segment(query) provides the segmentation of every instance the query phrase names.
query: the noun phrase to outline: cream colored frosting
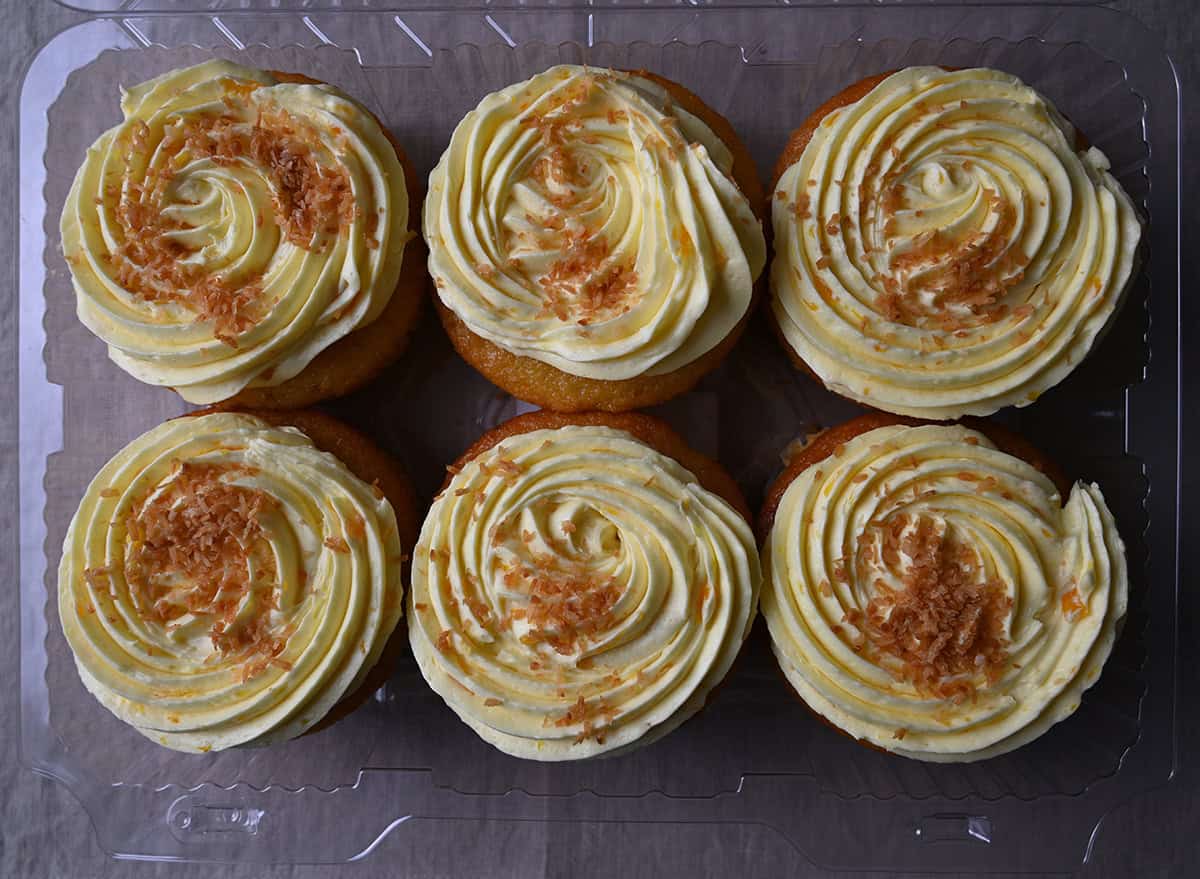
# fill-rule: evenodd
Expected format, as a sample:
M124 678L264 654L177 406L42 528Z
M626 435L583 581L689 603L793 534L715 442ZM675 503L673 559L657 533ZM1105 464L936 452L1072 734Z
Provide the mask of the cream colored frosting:
M1077 150L1075 130L1045 98L1013 76L995 70L916 67L891 74L861 99L824 117L801 156L779 179L772 203L775 252L771 275L774 314L788 344L833 391L874 407L933 420L987 414L1007 405L1025 406L1064 377L1084 358L1119 303L1132 273L1141 232L1139 216L1098 149Z
M1098 486L1077 483L1064 506L1051 480L1028 463L998 450L983 434L957 426L889 426L866 432L845 443L838 454L806 469L785 489L763 551L764 587L762 606L777 657L790 682L810 707L853 736L902 755L930 761L973 761L1001 754L1032 740L1077 709L1082 693L1098 679L1126 608L1128 585L1124 546ZM868 612L874 599L884 618L894 612L887 590L902 592L914 556L903 550L889 563L870 543L890 527L907 529L922 519L946 538L968 548L980 562L974 583L990 580L998 591L996 623L1004 641L995 674L965 672L937 682L963 694L974 688L974 698L940 698L905 675L898 658L874 642ZM979 641L966 641L968 659Z
M161 746L192 752L274 743L302 734L364 680L402 616L401 549L391 504L295 428L274 428L254 417L237 414L211 414L168 421L137 438L109 461L89 485L65 538L59 574L59 615L84 685L115 715ZM248 585L223 584L215 600L202 599L207 584L177 568L147 568L138 559L154 536L147 511L153 507L182 509L182 467L215 467L200 483L209 490L261 493L268 499L256 518L262 533L247 551Z
M762 229L748 202L730 177L731 151L705 123L674 104L662 86L636 75L563 65L485 97L457 126L448 148L431 175L424 210L424 234L430 250L429 266L441 300L476 334L514 354L534 358L576 376L613 381L674 371L710 351L738 324L750 306L753 284L766 263Z
M277 82L271 74L216 60L165 74L123 92L124 121L97 138L75 178L61 220L63 250L72 271L80 320L108 345L111 360L143 382L174 387L187 401L204 404L226 399L247 387L276 385L300 373L324 348L379 317L397 285L408 231L409 202L402 167L384 131L366 110L332 86ZM348 188L342 219L327 203L312 206L311 216L329 225L307 236L287 233L290 219L314 189L307 177L298 186L281 144L303 142L324 180ZM180 293L187 289L219 284L213 308L230 316L222 326ZM185 280L156 271L139 246L157 242L178 252L168 269L185 273ZM204 133L229 132L244 141L236 157L215 152L204 143ZM287 129L291 140L270 141Z
M542 760L582 759L646 743L672 730L702 707L707 695L724 677L749 631L755 612L760 576L754 539L746 522L727 502L700 486L691 472L628 434L607 428L574 426L515 435L464 465L434 503L425 521L414 557L409 623L410 643L424 677L461 719L495 747L520 757Z

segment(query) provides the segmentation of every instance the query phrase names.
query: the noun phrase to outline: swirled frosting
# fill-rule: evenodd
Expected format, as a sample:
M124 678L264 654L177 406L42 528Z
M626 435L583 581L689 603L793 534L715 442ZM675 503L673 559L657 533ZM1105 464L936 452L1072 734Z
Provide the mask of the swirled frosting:
M900 754L929 761L967 761L995 756L1032 740L1077 709L1082 693L1098 679L1126 607L1128 586L1123 544L1098 486L1076 483L1065 505L1050 479L1025 461L998 450L983 434L957 426L890 427L866 431L799 475L784 492L764 548L764 591L762 603L776 654L789 681L809 706L851 735Z
M988 414L1008 405L1024 406L1065 377L1085 356L1119 303L1133 270L1141 229L1138 214L1099 149L1076 150L1076 132L1047 100L1013 76L989 69L947 70L921 66L891 74L858 101L830 112L817 126L803 154L779 179L772 203L776 254L771 271L774 314L788 344L831 390L874 407L929 419Z
M83 683L112 713L155 742L183 752L275 743L302 734L365 679L402 615L401 548L390 503L295 428L275 428L244 414L212 414L167 421L125 446L93 479L68 530L59 571L59 615Z
M560 65L484 98L457 126L448 148L431 174L424 212L424 233L430 249L429 266L441 300L476 334L514 354L537 359L573 375L609 381L673 371L704 355L732 331L750 307L753 284L765 264L765 243L759 221L731 177L732 153L707 125L675 104L662 86L632 74Z
M75 179L60 219L63 249L72 273L80 320L107 344L111 360L144 383L173 387L189 402L205 404L231 397L246 387L276 385L300 373L322 349L379 317L397 285L408 231L409 205L403 170L389 138L366 110L332 86L278 82L272 74L217 60L168 73L123 92L124 121L96 139Z
M700 486L689 471L626 433L608 428L576 426L518 434L470 461L457 473L429 512L415 553L409 622L410 645L426 679L456 713L484 739L509 754L541 760L577 759L643 744L669 732L697 711L727 672L749 630L755 612L760 575L754 541L747 523L727 502Z

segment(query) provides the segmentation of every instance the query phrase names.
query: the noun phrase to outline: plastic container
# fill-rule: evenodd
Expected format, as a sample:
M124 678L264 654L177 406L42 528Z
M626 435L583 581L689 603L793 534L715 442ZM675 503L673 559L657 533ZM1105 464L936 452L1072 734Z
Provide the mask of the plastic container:
M20 508L22 755L34 770L62 781L87 808L102 846L117 856L267 862L340 862L368 854L390 833L390 846L421 846L406 818L765 824L822 866L853 869L1059 871L1080 865L1114 806L1169 779L1175 768L1179 487L1179 95L1173 67L1155 38L1126 16L1087 5L691 5L407 6L402 12L362 3L274 3L265 11L241 11L241 4L172 3L76 0L98 14L55 37L36 57L23 84L20 120ZM1111 158L1116 174L1150 219L1145 268L1113 330L1079 371L1032 407L1000 415L1068 468L1102 483L1130 548L1133 595L1127 624L1102 678L1073 717L1014 754L972 765L927 765L873 752L826 728L790 695L777 670L760 623L714 704L667 739L625 757L573 765L544 765L503 757L459 723L406 659L371 703L325 732L265 750L188 757L158 748L113 718L83 690L57 621L54 578L65 528L87 481L114 449L185 406L172 393L142 386L107 361L102 344L78 323L56 229L63 199L89 142L119 117L117 87L215 53L260 66L299 71L340 85L369 105L395 131L422 172L428 172L458 119L484 94L560 60L653 70L687 84L732 121L766 174L789 131L825 98L865 75L909 64L991 65L1016 73L1046 93ZM755 326L727 363L693 392L662 410L698 447L721 458L756 503L786 441L817 424L838 422L856 411L792 370L763 326ZM329 408L366 429L403 460L427 497L450 461L479 433L522 408L464 366L428 313L411 351L373 385Z

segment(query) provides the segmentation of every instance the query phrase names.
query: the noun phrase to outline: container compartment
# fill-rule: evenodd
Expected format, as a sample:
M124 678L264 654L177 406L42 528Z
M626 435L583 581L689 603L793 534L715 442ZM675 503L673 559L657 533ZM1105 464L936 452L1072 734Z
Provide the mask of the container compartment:
M1178 95L1170 62L1132 20L1103 9L1074 7L854 6L585 7L436 9L336 12L319 2L261 12L154 14L145 1L66 31L42 49L22 94L20 388L23 757L35 769L65 782L90 812L103 846L125 856L272 862L346 861L379 845L421 845L406 818L685 822L765 825L822 865L858 869L1068 869L1079 864L1100 818L1118 802L1167 780L1173 768L1178 444ZM560 61L655 71L684 83L731 120L766 178L789 132L827 97L865 75L912 64L991 65L1015 73L1046 93L1112 160L1114 172L1151 220L1143 270L1112 330L1075 374L1033 406L998 416L1040 444L1069 471L1102 484L1129 547L1132 588L1130 613L1111 660L1075 715L1033 744L1004 757L972 765L925 765L870 751L825 727L787 690L760 622L730 676L705 711L663 741L625 756L591 763L543 765L505 757L478 740L426 686L409 655L369 704L325 732L276 747L191 757L159 749L109 715L81 686L58 624L54 598L62 537L87 480L119 446L185 407L171 392L144 387L107 361L103 345L79 324L56 230L62 202L88 144L119 117L117 87L214 55L326 79L363 101L396 133L423 175L435 162L455 123L482 95ZM859 412L793 370L759 319L723 368L659 411L703 451L720 457L756 505L790 438ZM500 393L458 359L428 312L411 350L373 385L328 407L401 457L426 499L441 481L442 468L483 430L528 407ZM1034 843L1044 826L1056 826L1055 840Z

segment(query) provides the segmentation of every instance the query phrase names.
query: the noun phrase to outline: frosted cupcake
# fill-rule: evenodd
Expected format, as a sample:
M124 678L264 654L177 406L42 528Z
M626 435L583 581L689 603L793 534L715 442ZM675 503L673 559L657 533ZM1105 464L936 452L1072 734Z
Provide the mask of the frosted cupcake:
M62 247L72 275L80 320L107 344L110 358L125 371L148 384L172 387L193 404L225 402L246 407L293 408L350 391L373 377L404 348L426 286L423 247L412 241L417 203L411 169L401 149L369 111L335 88L298 75L256 70L216 60L162 75L122 93L123 121L92 144L68 194L61 221Z
M329 723L348 713L386 680L402 640L392 637L403 611L402 559L415 531L416 513L406 479L389 458L358 433L325 415L300 411L281 416L217 413L177 418L149 431L118 452L89 485L67 532L59 572L59 616L83 683L107 709L156 743L181 751L200 752L283 741Z
M513 419L481 438L451 470L452 475L427 515L414 556L408 637L422 674L449 707L483 739L506 753L530 759L560 761L622 752L661 738L698 711L729 669L749 631L755 612L760 578L754 542L737 488L718 466L694 452L659 421L642 415L559 415L541 412Z
M557 411L626 410L661 402L688 389L725 357L742 331L765 260L765 244L758 216L762 196L753 163L727 122L680 85L643 71L633 73L563 65L489 95L460 122L431 177L423 220L442 321L458 353L492 382L517 397Z
M867 415L819 434L798 451L770 491L762 516L764 581L762 607L780 665L795 690L815 712L856 739L911 758L942 762L981 760L1027 744L1076 710L1083 694L1099 677L1127 608L1128 582L1124 546L1100 489L1092 483L1067 484L1048 461L1019 438L989 425L910 425L893 416Z
M794 132L780 160L772 205L775 255L771 270L772 316L792 360L838 394L882 410L936 420L991 413L1005 406L1025 406L1066 377L1090 350L1120 304L1132 276L1142 229L1138 214L1099 150L1086 147L1081 136L1045 98L1012 75L993 70L915 67L861 81L831 99Z

